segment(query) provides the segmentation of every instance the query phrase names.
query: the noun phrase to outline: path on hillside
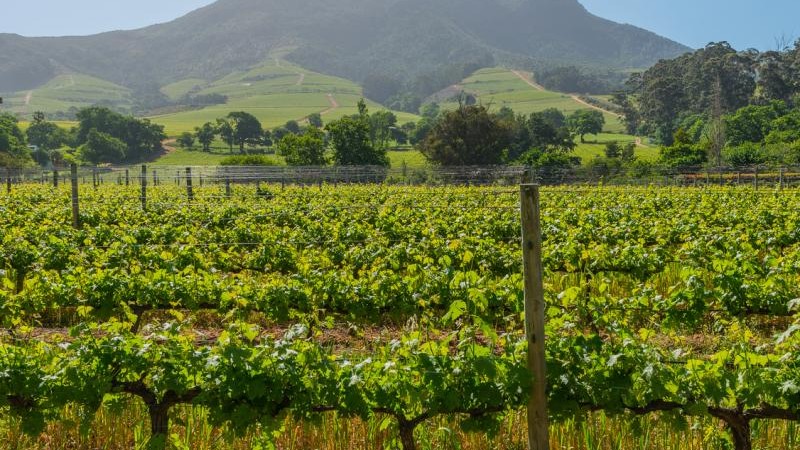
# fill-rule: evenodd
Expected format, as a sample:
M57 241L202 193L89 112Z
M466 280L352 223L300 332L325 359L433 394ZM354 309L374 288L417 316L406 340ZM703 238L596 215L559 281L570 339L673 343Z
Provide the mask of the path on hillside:
M24 104L25 106L29 106L33 94L33 90L29 91L28 91L24 99Z
M330 107L318 113L322 116L330 113L334 111L340 107L339 103L337 101L331 93L327 94L327 98L330 104ZM308 116L304 116L296 121L302 124L308 124Z
M576 94L568 94L572 100L580 104L590 108L612 115L616 117L622 117L619 114L614 112L595 105L589 103L582 99ZM536 89L540 91L546 91L546 89L541 85L537 83L527 74L517 70L511 70L514 74L527 84Z
M297 86L301 86L303 83L305 79L306 74L304 73L300 73L298 72L299 77L295 85Z
M340 107L340 106L337 101L334 97L330 92L327 96L330 106L329 108L325 110L320 113L322 115L328 114L334 111Z
M169 139L162 141L162 147L164 150L164 154L167 154L176 151L175 144L177 140L173 138L174 139Z

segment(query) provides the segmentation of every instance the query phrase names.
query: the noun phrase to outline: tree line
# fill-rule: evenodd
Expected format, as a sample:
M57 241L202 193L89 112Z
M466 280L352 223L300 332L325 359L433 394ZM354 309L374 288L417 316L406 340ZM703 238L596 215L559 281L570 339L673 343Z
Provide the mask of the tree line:
M800 100L800 39L792 47L788 46L778 51L759 52L754 50L738 51L726 42L712 43L704 48L670 60L663 60L644 72L632 74L626 84L626 90L615 93L613 100L620 108L629 134L649 136L658 143L668 146L672 145L677 131L699 116L706 117L705 123L710 123L747 106L765 106L774 101L781 101L790 106L797 105Z

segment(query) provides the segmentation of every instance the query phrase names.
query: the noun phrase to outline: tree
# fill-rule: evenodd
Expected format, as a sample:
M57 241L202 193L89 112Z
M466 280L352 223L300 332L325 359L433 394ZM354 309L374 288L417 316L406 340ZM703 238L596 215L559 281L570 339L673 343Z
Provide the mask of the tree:
M310 126L321 129L323 126L323 121L320 113L312 113L314 114L309 115L307 120L308 120Z
M389 162L385 150L377 149L372 146L370 138L370 126L367 118L363 114L355 116L350 116L328 123L326 127L334 154L334 162L338 165L350 166L355 165L367 165L388 166Z
M20 129L16 117L10 114L4 113L0 113L0 166L5 167L15 167L22 166L30 162L30 153L27 148L25 142L25 136Z
M231 122L233 129L233 133L234 143L239 145L240 153L244 153L244 148L246 144L257 145L263 134L263 128L257 118L246 112L241 111L229 113L227 117Z
M38 112L34 114L34 120L26 131L27 138L29 145L34 145L45 152L49 152L59 148L67 142L68 138L67 132L53 123L46 121L43 113Z
M301 128L298 122L294 120L288 120L284 126L285 129L294 134L300 134L301 132Z
M393 130L396 126L397 118L394 113L384 110L369 114L370 132L370 137L371 143L374 148L383 149L385 150L393 137Z
M316 128L310 127L301 135L290 133L286 135L277 143L277 152L284 157L288 165L293 166L320 166L328 164L325 157L325 141L323 132Z
M754 105L745 107L740 109L733 114L724 117L724 124L729 146L737 146L747 142L753 142L757 143L762 142L771 131L772 123L789 112L786 104L782 101L774 101L767 105Z
M231 153L233 153L233 148L235 141L235 131L233 123L229 120L225 118L218 118L216 121L216 132L229 147Z
M606 158L613 159L619 158L621 155L622 149L620 145L616 141L612 141L605 144L604 151Z
M507 127L495 116L490 114L484 106L460 104L458 109L442 114L419 147L420 151L424 154L429 161L445 166L464 165L487 165L498 164L502 162L509 142L509 133Z
M193 147L195 141L195 137L192 133L188 132L183 132L176 140L178 144L182 148L188 149Z
M707 162L707 151L701 146L694 144L690 136L682 129L678 129L672 139L674 145L662 147L660 151L661 162L670 167L675 168L687 168L699 166Z
M122 141L114 137L109 134L92 129L88 132L86 142L79 149L80 154L83 159L94 164L107 163L118 163L125 159L127 149L127 145Z
M580 136L581 143L585 142L584 136L587 134L598 134L602 131L605 124L605 119L601 111L590 109L585 109L576 111L568 117L567 121L571 129Z
M155 154L162 149L161 143L166 137L163 126L151 123L148 119L137 119L133 117L121 115L107 108L94 106L80 110L77 114L78 123L75 146L79 146L88 142L88 134L93 130L107 134L123 142L126 147L126 159L130 161Z
M216 134L216 130L213 124L209 122L207 122L200 127L195 127L195 137L202 146L204 152L210 152L210 147L214 140Z
M638 110L631 101L627 92L621 91L616 91L611 98L611 102L616 105L621 109L623 120L627 133L631 135L636 135L639 133L639 129L641 122L640 114Z

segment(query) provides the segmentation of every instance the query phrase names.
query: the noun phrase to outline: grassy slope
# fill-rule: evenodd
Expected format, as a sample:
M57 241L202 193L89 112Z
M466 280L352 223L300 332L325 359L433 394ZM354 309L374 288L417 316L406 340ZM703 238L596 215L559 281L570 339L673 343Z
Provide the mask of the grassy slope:
M357 103L363 94L361 88L353 82L340 78L315 73L282 61L278 60L261 65L245 72L237 72L202 87L198 94L218 93L228 96L228 103L195 110L153 117L154 122L165 125L167 134L174 136L226 115L231 111L243 110L252 113L268 128L280 126L290 120L300 120L314 113L323 113L323 120L327 121L357 112ZM171 96L179 97L198 85L198 80L187 80L164 87L163 91ZM400 123L416 120L416 116L404 113L397 113ZM383 109L380 105L368 101L369 110ZM339 107L332 110L331 96Z
M173 101L179 99L196 88L200 88L206 84L206 80L196 78L192 78L170 84L162 87L160 91Z
M33 112L38 111L52 112L57 111L68 111L71 107L80 108L100 103L107 104L112 104L117 107L128 108L132 105L132 95L130 90L121 86L90 76L78 74L62 74L41 87L33 90L13 93L6 100L5 109L21 115L25 118L30 118ZM29 94L28 104L25 104Z

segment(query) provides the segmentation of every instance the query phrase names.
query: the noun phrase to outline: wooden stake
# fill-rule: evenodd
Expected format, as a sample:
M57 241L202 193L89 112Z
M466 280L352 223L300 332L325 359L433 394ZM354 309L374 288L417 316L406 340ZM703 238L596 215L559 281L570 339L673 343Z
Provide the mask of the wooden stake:
M523 262L524 272L525 319L526 336L528 345L528 367L534 377L530 399L528 405L528 445L530 450L549 450L549 442L546 388L546 374L544 316L544 300L542 254L542 243L540 223L539 194L539 186L530 184L522 184L521 189Z
M53 174L53 187L56 188L58 187L58 180L59 182L58 176L58 172L54 167Z
M78 186L79 182L78 177L78 171L77 164L72 163L70 167L71 189L72 211L72 219L74 229L80 229L79 203Z
M143 210L146 210L147 200L147 169L146 165L142 165L141 168L141 197L140 197Z
M187 167L186 170L186 181L187 193L188 199L190 202L194 200L193 190L192 183L192 179L191 168Z

